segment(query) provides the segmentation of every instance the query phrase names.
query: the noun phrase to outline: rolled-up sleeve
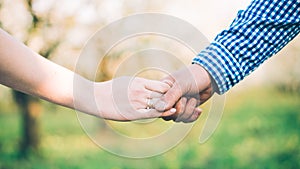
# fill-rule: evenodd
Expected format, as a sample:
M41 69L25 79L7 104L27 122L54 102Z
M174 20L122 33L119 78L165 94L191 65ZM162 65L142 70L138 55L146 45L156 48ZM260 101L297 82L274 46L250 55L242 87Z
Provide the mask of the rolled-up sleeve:
M203 66L210 74L215 81L218 88L216 93L223 94L252 72L268 58L280 51L286 44L299 34L300 30L300 0L274 0L270 1L264 0L253 0L246 10L239 11L237 16L228 29L221 32L208 47L203 50L193 59L193 63Z

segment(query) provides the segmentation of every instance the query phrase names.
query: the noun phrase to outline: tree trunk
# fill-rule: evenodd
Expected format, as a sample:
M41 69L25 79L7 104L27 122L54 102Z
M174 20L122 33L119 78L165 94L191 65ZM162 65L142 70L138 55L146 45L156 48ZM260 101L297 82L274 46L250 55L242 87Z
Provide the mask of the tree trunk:
M33 152L34 154L38 154L39 147L40 143L40 128L39 119L41 112L41 106L38 99L33 97L17 91L13 91L14 97L19 108L21 113L22 118L22 129L21 127L22 134L22 138L20 146L20 154L22 157L26 157L28 153Z

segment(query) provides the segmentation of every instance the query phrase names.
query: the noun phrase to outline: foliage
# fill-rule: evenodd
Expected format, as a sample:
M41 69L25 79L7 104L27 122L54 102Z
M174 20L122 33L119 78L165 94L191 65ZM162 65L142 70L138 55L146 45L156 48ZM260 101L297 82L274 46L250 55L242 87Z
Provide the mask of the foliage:
M0 114L0 125L1 129L0 136L0 168L5 169L24 168L22 169L43 168L47 169L60 168L76 169L105 168L117 169L122 168L170 168L174 169L178 168L252 168L270 168L274 169L281 168L287 168L291 169L300 167L300 137L299 133L300 123L300 113L299 96L272 90L253 90L245 92L233 93L228 95L224 114L220 124L217 130L211 138L204 144L197 143L202 124L205 119L205 115L201 117L187 137L176 147L164 154L155 157L144 159L131 159L119 157L111 154L101 149L94 144L82 130L76 118L76 114L74 111L44 103L44 108L47 112L42 115L42 128L43 132L42 141L42 157L35 156L34 154L25 159L19 159L17 154L16 147L20 138L19 117L17 113L13 112L8 112Z

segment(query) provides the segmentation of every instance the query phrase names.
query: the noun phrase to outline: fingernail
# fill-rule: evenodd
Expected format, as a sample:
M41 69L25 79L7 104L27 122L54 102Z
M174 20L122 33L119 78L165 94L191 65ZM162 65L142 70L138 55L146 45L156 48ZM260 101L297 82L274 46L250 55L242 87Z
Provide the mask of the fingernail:
M172 113L175 113L177 111L175 110L177 109L174 108L170 109L171 114Z

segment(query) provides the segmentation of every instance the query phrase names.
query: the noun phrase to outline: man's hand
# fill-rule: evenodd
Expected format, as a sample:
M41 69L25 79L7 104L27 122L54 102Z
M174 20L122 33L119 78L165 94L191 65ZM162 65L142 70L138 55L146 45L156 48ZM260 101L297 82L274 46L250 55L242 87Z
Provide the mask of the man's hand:
M190 122L195 121L199 116L202 110L196 107L202 104L210 98L214 93L212 82L209 74L204 68L197 64L193 64L176 72L169 76L163 79L163 81L171 85L171 88L162 96L158 102L154 105L156 109L160 111L164 111L174 107L177 109L176 113L163 119L167 120Z

